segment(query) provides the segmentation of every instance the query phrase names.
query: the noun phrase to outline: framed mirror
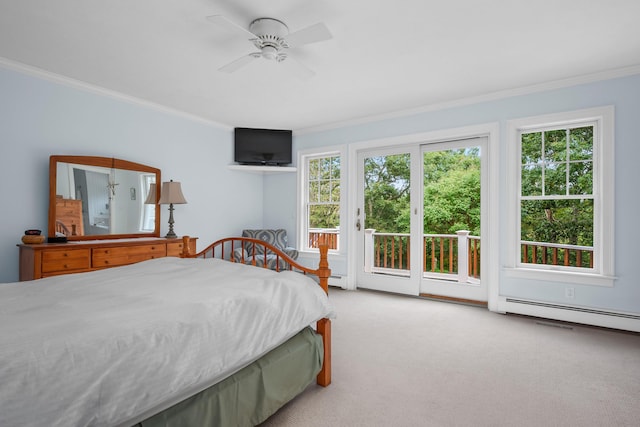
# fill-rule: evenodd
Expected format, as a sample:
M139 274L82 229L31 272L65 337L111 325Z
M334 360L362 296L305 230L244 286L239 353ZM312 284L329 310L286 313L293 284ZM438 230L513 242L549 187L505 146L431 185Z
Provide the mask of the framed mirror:
M160 169L120 159L90 156L71 156L55 155L50 157L48 237L66 236L68 240L110 239L136 237L159 237L160 225L159 192L155 192L155 183L161 183Z

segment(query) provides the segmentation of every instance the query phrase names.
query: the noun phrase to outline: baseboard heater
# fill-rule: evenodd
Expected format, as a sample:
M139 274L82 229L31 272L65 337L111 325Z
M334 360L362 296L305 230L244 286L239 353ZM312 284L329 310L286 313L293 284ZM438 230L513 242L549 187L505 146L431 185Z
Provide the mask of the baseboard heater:
M511 303L521 304L541 307L564 310L599 315L611 316L636 320L640 320L640 315L628 314L594 309L579 307L556 304L540 302L510 298L506 298L506 302Z

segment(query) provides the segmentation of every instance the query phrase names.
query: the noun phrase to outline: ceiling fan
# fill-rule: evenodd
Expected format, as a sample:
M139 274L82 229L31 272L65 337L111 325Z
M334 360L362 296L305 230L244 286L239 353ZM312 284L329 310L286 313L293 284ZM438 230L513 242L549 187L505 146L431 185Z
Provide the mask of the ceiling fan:
M260 18L253 20L247 29L229 20L221 15L207 16L208 20L248 39L259 51L253 52L239 58L221 67L218 71L231 73L252 62L257 59L262 58L280 63L289 58L295 72L302 77L311 77L316 73L293 58L286 52L290 48L331 39L333 37L324 23L318 23L290 34L286 24L279 20L271 18Z

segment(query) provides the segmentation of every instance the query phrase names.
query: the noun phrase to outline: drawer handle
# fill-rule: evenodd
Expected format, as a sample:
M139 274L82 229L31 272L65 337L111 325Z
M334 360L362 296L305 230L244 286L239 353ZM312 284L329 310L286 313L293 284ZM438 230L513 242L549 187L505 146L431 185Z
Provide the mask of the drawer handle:
M67 253L63 253L64 258L65 257L68 257L70 255Z
M67 264L65 264L64 263L63 268L68 269L69 268Z

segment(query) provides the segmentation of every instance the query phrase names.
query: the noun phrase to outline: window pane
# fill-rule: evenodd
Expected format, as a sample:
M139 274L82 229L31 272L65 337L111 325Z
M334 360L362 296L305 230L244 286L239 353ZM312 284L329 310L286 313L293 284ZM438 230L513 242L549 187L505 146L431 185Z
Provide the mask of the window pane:
M551 163L546 165L544 170L545 172L544 181L545 195L566 195L566 183L567 179L566 174L566 164Z
M309 206L309 229L322 228L320 229L329 228L337 228L339 225L339 204L325 204L321 205L313 205Z
M332 167L331 172L331 178L335 179L339 179L340 177L340 161L339 157L332 157L331 160Z
M569 155L571 161L580 160L591 160L593 156L593 126L586 127L573 129L570 132L570 144L569 148L570 152Z
M312 181L310 182L309 183L309 202L318 202L319 200L319 185L318 181Z
M551 162L561 162L566 161L567 145L567 135L566 130L562 130L548 131L544 133L545 160Z
M522 196L537 196L542 195L542 166L537 166L530 165L522 167L522 185L521 192Z
M593 199L575 200L568 200L527 200L521 201L521 239L525 241L558 244L588 246L593 246Z
M579 162L570 164L569 187L569 193L573 195L591 195L593 192L593 177L592 162Z
M339 202L340 200L340 185L339 181L332 181L331 198L332 202Z
M318 159L311 159L313 160L309 160L309 179L318 179L319 177L320 164Z
M542 161L541 154L542 156L542 132L537 132L531 133L522 134L522 165L531 164L536 164Z
M319 186L320 184L319 190L320 188L319 197L319 202L330 202L331 200L331 181L323 180L324 181L320 181Z

